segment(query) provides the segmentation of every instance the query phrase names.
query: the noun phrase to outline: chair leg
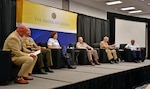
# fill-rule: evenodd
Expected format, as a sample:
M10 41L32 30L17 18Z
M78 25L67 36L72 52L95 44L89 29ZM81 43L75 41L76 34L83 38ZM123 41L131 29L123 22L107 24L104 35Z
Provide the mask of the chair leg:
M76 55L75 62L77 66L78 63L78 57L79 53L77 53Z

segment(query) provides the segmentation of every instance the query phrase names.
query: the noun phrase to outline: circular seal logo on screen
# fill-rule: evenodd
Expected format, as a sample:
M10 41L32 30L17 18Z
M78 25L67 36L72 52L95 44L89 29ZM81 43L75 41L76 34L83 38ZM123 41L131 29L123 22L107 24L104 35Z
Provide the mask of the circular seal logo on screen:
M52 13L52 18L55 19L56 19L56 13Z

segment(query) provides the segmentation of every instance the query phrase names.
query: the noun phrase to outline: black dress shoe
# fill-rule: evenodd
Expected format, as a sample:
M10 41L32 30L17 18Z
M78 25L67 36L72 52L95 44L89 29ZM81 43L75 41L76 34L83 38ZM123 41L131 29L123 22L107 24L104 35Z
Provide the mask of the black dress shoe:
M45 71L48 72L53 73L54 71L49 67L47 67Z
M43 68L41 68L38 73L41 74L47 74Z
M142 61L138 60L137 59L137 63L140 63Z
M68 66L68 69L76 69L76 67L74 66L70 66L72 65Z
M141 62L143 62L145 61L141 59Z
M97 62L96 61L96 65L101 65L101 63Z
M110 60L110 64L114 64L114 61Z
M114 62L118 64L120 62L118 60L114 60L116 61Z
M133 61L136 63L138 63L138 60Z

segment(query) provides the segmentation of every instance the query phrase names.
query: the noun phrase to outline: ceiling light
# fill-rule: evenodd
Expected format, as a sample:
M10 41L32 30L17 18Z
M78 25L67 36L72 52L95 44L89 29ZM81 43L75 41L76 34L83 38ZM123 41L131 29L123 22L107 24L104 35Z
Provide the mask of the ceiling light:
M141 10L138 10L134 11L129 11L129 13L139 13L143 11Z
M134 7L124 7L126 8L121 8L121 10L132 10L136 8Z
M105 4L110 5L121 4L123 2L121 1L111 1L113 2L108 2Z

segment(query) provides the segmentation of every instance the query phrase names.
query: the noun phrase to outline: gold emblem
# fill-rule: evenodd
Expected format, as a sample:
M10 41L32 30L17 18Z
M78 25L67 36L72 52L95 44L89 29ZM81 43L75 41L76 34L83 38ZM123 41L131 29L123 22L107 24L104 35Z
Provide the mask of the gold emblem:
M52 18L55 19L56 19L56 13L52 13Z

